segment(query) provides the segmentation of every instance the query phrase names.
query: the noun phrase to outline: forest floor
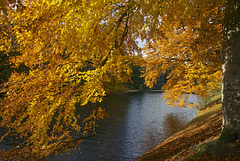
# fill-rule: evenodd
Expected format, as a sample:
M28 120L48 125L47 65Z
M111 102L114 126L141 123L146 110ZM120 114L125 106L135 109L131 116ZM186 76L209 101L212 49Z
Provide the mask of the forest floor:
M213 141L217 139L221 131L222 121L222 105L219 100L215 100L201 109L198 113L196 117L186 126L186 128L174 134L159 145L136 160L139 161L163 161L168 160L166 161L197 160L208 161L215 160L220 161L225 160L232 161L240 161L240 150L239 146L240 146L239 142L236 143L237 147L229 149L228 153L223 153L217 156L214 156L209 153L205 153L199 157L195 157L194 159L188 159L193 155L198 152L197 147L202 144L202 145Z

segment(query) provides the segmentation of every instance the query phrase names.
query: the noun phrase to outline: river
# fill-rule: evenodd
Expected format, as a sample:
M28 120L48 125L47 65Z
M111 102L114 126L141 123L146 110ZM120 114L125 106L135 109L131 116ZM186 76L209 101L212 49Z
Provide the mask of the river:
M107 97L103 104L104 107L110 116L99 122L99 128L97 128L97 134L93 137L84 140L80 145L80 150L76 151L72 150L71 154L64 153L61 155L47 157L46 160L51 161L124 161L131 161L136 159L162 142L174 133L182 129L190 121L195 117L196 113L195 109L172 107L167 106L163 100L162 95L164 94L154 91L150 92L140 93L133 93L111 96ZM198 97L195 95L190 95L189 100L198 104Z

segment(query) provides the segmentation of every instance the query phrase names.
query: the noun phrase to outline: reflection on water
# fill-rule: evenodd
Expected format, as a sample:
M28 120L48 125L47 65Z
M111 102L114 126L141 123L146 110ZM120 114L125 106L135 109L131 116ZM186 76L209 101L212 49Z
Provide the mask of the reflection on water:
M164 128L165 136L170 136L184 128L184 127L187 123L185 119L184 121L184 118L179 118L178 116L171 113L167 114L164 118L164 122L163 123Z
M137 93L113 96L107 97L102 106L108 112L110 116L99 122L100 126L97 130L97 135L84 141L80 145L80 150L76 151L72 151L70 155L64 153L64 154L46 158L46 160L53 161L63 161L67 160L82 161L97 161L104 160L102 161L117 160L134 160L159 144L175 132L183 128L195 115L195 109L184 109L176 107L168 107L163 101L161 93L152 92L154 93ZM189 99L193 102L199 102L196 96L192 95Z

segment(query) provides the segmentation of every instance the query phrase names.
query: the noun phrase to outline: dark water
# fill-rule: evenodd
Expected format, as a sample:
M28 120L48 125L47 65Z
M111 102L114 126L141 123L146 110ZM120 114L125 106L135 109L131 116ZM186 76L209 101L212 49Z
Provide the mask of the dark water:
M68 161L66 160L75 161L121 161L134 160L158 145L175 132L182 129L189 121L191 121L196 114L196 110L192 109L184 109L176 107L168 107L163 101L162 94L157 92L153 92L149 93L135 93L113 96L108 97L104 102L104 107L110 116L100 122L100 126L97 130L97 135L82 142L78 151L72 151L70 155L66 153L48 158L45 160L52 161ZM189 99L193 102L198 102L197 96L191 95Z

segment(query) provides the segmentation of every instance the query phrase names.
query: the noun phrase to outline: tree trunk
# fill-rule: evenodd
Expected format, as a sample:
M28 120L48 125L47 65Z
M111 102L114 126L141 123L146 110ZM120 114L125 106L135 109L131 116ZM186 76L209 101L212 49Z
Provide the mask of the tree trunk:
M222 53L223 59L223 78L222 82L223 86L222 101L223 123L223 127L222 132L220 136L220 142L225 143L235 142L235 141L240 139L240 0L227 0L226 7L225 15L223 23L223 49Z

